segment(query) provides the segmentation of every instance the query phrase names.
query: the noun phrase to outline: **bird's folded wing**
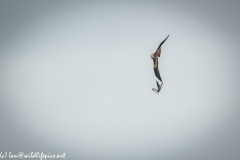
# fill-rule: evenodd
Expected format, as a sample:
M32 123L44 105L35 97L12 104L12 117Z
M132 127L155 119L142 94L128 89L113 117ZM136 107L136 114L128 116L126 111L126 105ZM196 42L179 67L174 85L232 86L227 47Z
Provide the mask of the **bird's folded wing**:
M162 81L159 70L158 68L154 68L155 75L162 83Z

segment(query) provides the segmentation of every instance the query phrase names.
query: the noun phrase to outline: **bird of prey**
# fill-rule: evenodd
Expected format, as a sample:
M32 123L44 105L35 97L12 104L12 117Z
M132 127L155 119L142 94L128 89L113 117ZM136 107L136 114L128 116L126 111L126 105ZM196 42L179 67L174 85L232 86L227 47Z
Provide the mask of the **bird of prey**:
M163 82L160 86L159 83L156 81L158 89L152 88L153 91L158 94L160 91L163 84Z
M169 36L169 34L160 44L157 49L156 52L155 52L151 54L151 57L153 60L154 67L153 65L155 75L162 83L162 77L161 79L160 73L158 67L158 57L160 57L161 53L161 47L167 39Z

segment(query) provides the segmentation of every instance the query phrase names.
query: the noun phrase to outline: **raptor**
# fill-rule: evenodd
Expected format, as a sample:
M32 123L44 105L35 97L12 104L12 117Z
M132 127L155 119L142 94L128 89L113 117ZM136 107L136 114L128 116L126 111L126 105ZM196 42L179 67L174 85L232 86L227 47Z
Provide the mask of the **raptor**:
M160 75L160 73L158 67L158 57L162 56L161 55L161 47L168 38L170 36L168 35L159 45L156 51L157 52L152 53L151 55L151 59L153 59L153 67L155 75L163 84L162 79Z

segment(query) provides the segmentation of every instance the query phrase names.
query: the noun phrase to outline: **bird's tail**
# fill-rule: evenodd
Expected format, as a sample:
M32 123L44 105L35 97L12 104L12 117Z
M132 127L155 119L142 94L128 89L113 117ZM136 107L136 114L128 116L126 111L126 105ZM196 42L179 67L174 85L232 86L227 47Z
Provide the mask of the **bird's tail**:
M152 91L158 94L159 92L156 90L158 89L152 88Z

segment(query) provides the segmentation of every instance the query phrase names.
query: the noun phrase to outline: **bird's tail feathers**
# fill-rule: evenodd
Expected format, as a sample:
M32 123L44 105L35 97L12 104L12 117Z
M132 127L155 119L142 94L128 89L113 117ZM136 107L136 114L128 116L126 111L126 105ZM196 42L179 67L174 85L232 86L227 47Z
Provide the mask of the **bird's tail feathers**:
M156 90L158 89L152 88L153 92L158 93L156 94L160 93Z

